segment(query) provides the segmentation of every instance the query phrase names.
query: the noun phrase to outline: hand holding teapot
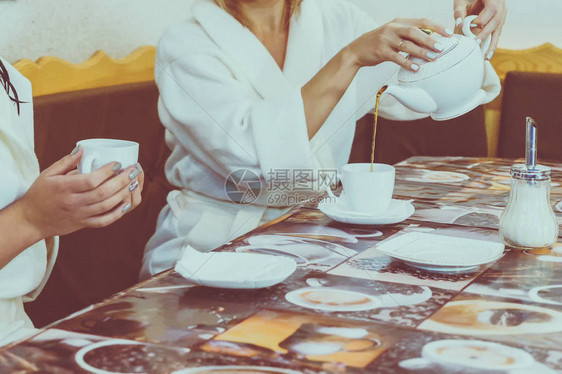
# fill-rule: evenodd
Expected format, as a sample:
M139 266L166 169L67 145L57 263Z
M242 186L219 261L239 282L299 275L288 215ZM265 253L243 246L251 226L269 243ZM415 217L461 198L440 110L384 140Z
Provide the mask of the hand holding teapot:
M464 35L455 35L451 37L446 37L432 32L431 37L445 47L435 60L427 62L414 56L407 57L411 62L420 66L418 71L402 68L398 73L398 84L387 86L385 93L391 95L406 107L416 112L427 113L435 120L448 120L467 113L479 105L487 103L497 97L501 89L499 78L489 62L485 60L484 54L490 47L492 37L490 36L483 42L472 33L471 26L476 16L470 16L465 18L462 30Z

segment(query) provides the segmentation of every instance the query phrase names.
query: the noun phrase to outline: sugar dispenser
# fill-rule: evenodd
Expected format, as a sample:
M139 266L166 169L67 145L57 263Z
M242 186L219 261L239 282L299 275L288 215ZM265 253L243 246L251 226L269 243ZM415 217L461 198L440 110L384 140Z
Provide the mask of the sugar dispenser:
M545 166L536 164L537 158L537 124L531 117L527 117L526 126L526 164L516 164L511 167L511 187L508 203L500 218L500 224L499 233L506 245L522 249L545 248L551 247L557 240L559 227L550 200L551 169Z

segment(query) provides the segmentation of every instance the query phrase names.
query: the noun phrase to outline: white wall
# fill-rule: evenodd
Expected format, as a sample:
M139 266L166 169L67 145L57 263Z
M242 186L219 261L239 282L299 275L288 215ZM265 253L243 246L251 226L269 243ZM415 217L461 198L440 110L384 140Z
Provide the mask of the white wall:
M167 26L187 17L192 0L0 0L0 54L11 61L23 58L35 59L47 55L53 55L75 62L83 61L99 48L115 57L125 56L138 46L156 43L160 34ZM528 48L548 41L562 48L562 0L508 0L510 11L500 46L505 48L516 49ZM427 17L452 25L452 0L350 0L373 15L377 21L384 22L396 17Z

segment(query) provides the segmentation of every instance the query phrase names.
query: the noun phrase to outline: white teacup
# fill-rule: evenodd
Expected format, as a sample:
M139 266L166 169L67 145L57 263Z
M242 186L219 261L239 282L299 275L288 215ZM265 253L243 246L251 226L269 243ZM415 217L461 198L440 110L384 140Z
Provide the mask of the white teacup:
M139 144L135 142L131 141L112 139L88 139L77 142L83 149L83 155L78 168L79 173L89 173L94 171L111 162L117 162L121 163L122 170L128 167L136 164L138 160Z
M343 186L343 191L340 198L345 206L350 210L354 212L375 215L379 215L385 213L388 209L392 198L395 180L395 168L391 165L375 163L371 172L371 163L359 163L343 165L341 178Z

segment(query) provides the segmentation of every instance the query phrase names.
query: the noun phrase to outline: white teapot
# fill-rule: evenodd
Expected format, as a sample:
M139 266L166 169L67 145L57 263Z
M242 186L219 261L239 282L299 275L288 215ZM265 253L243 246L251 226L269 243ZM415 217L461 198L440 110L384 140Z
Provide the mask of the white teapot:
M387 86L385 93L392 96L409 109L417 112L430 114L433 119L439 121L446 120L460 116L470 111L479 105L490 102L499 94L501 87L499 79L489 62L485 61L484 54L490 46L491 36L481 46L476 42L476 38L470 29L472 22L477 16L470 16L465 18L463 29L464 35L455 35L451 37L445 37L433 32L431 36L444 46L444 50L438 56L436 60L429 62L416 58L409 57L415 63L419 65L419 69L416 73L402 67L398 73L398 85L391 85Z

